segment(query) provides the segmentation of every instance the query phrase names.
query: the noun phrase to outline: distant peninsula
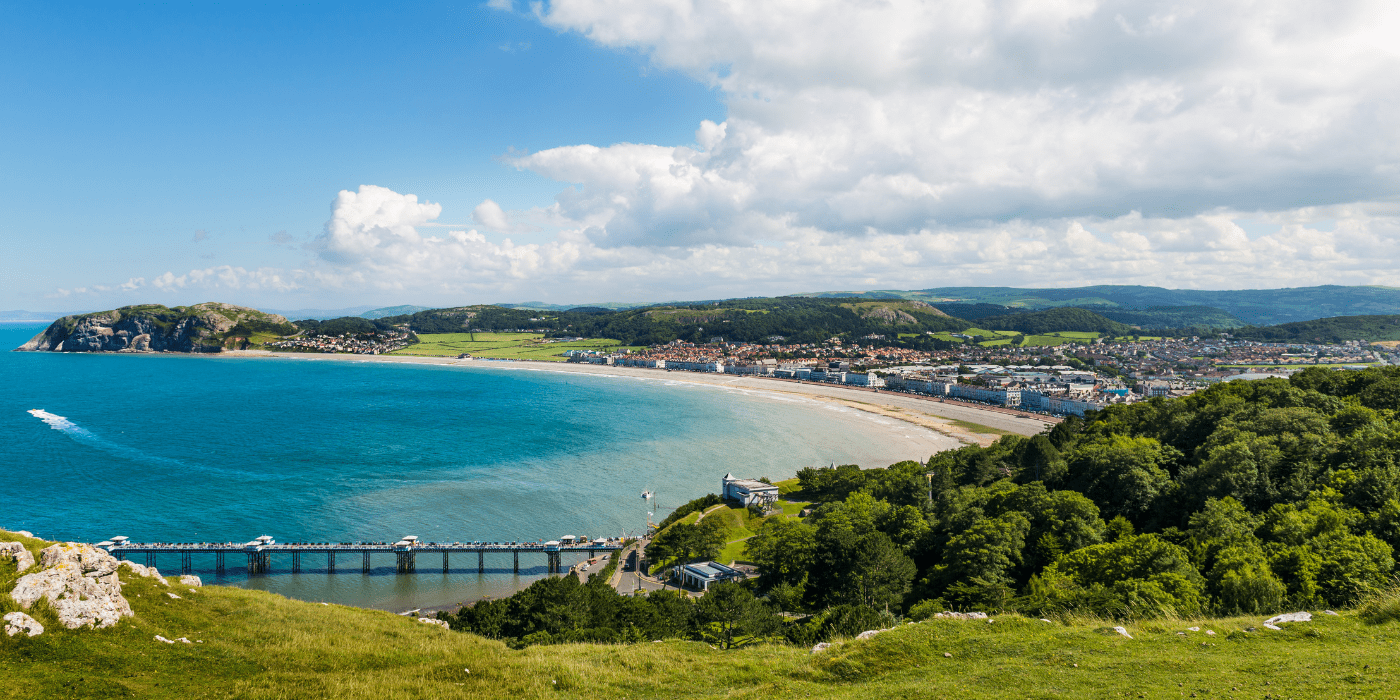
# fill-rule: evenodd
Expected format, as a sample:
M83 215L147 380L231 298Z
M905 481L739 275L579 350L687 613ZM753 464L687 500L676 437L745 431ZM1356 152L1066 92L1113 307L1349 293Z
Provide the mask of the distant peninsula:
M89 352L156 352L205 353L245 347L256 336L285 336L297 333L299 329L282 316L224 303L211 302L187 306L168 307L154 304L126 306L114 310L66 316L55 321L43 331L15 350L22 351Z

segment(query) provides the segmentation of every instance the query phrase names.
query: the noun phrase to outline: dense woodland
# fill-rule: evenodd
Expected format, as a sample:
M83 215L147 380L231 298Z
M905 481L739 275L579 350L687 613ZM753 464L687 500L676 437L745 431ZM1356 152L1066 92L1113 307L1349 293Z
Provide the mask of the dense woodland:
M1364 315L1360 316L1343 316L1282 324L1274 326L1237 328L1230 331L1236 338L1273 342L1325 343L1335 343L1351 340L1381 341L1386 340L1400 340L1400 315Z
M630 599L603 588L545 580L515 597L463 610L454 625L489 636L538 641L596 638L627 640L673 636L714 639L722 618L735 626L734 638L784 638L798 644L868 628L896 614L919 619L941 609L1014 610L1038 617L1083 611L1117 619L1280 612L1286 609L1344 608L1392 579L1400 537L1400 367L1347 373L1311 368L1287 379L1221 384L1187 398L1115 406L1029 439L1010 434L986 448L968 447L881 469L804 469L798 476L803 496L819 502L809 519L768 518L748 545L748 559L761 568L759 577L696 603L672 596ZM557 620L545 610L583 595L588 605L567 606L574 618ZM704 532L692 525L692 556L705 556Z
M511 599L476 605L451 618L456 628L524 643L573 639L635 640L676 636L715 640L728 628L731 641L783 638L801 644L876 626L896 614L918 619L944 609L1019 611L1038 616L1085 612L1120 619L1246 613L1347 606L1392 580L1400 531L1400 367L1341 373L1313 367L1289 379L1223 383L1183 399L1114 406L1031 438L1007 436L987 448L972 446L880 469L807 469L798 474L803 496L820 503L807 519L769 518L749 542L747 558L760 567L761 576L693 602L672 596L626 599L606 587L545 580Z

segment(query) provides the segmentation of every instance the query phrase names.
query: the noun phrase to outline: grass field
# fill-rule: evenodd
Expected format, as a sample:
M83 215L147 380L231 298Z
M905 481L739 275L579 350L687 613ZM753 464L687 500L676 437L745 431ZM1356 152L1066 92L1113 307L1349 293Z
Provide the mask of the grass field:
M543 342L543 336L529 333L452 333L448 334L419 334L419 343L391 354L443 357L455 357L464 353L477 357L496 359L522 359L546 361L567 361L561 354L570 349L593 350L620 350L625 348L619 341L608 339L589 339L571 342Z
M1400 678L1400 622L1368 623L1352 610L1271 631L1260 627L1262 616L1200 620L1152 620L1124 624L1132 640L1111 631L1112 621L1070 617L1047 622L1015 615L993 615L993 622L933 620L903 625L867 640L841 642L822 653L774 642L723 652L701 642L676 640L630 645L575 644L510 650L501 642L444 630L386 612L295 601L264 592L222 587L175 588L183 598L173 601L149 579L124 576L124 591L137 615L107 630L63 630L45 610L32 611L49 630L36 638L0 636L0 698L294 698L401 699L456 698L683 698L974 698L1392 698ZM191 645L157 643L154 635L200 640ZM13 564L5 560L0 579L13 581Z

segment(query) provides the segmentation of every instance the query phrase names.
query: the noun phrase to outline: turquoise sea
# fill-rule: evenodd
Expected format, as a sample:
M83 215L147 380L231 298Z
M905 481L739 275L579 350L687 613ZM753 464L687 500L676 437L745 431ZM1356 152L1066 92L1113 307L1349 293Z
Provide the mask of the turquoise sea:
M596 536L638 532L646 521L643 489L657 492L660 512L717 489L722 474L787 478L804 466L857 461L871 467L928 455L902 454L891 421L811 402L670 381L530 371L523 365L466 367L192 356L20 353L0 351L0 484L0 528L29 530L44 538L94 542L122 534L138 541L246 541L265 533L281 541L392 540L411 533L427 541L554 539L563 534ZM346 562L331 576L310 556L295 576L288 563L273 559L273 573L250 578L238 567L216 577L212 554L193 563L206 582L262 588L298 598L393 609L439 605L507 593L545 574L544 556L522 555L520 576L510 573L510 555L487 556L485 573L476 572L476 555L458 555L445 575L437 562L421 563L417 575L395 575L391 556L375 561L374 573L362 575L358 562ZM46 324L0 324L0 348L7 350L27 341ZM165 573L178 573L178 556L157 561Z

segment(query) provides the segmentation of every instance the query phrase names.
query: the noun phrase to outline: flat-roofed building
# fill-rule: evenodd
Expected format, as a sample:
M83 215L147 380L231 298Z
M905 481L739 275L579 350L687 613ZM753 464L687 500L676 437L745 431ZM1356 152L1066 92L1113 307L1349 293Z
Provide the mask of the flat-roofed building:
M685 565L679 568L677 574L682 586L707 590L709 585L725 581L738 580L745 578L745 574L739 570L711 561L707 561Z
M756 480L735 478L732 474L726 474L722 480L721 496L726 499L735 500L746 506L755 503L766 506L778 500L779 490L777 486Z

